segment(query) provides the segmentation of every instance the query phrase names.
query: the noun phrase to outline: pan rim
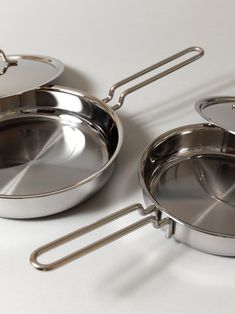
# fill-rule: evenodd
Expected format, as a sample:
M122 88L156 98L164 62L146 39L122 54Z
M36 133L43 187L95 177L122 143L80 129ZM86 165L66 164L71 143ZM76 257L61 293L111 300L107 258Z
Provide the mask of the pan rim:
M74 189L87 183L91 181L102 174L107 168L109 168L116 158L121 148L123 141L123 127L120 119L114 110L101 100L87 93L77 89L64 86L60 85L49 85L36 88L35 91L49 91L60 92L71 95L83 97L83 98L88 100L94 102L96 106L97 106L106 112L112 118L115 123L117 127L118 135L118 140L117 145L113 154L103 166L99 170L94 172L93 174L82 180L76 183L63 188L48 192L26 195L28 194L20 195L8 195L0 194L0 199L5 199L9 200L12 199L16 200L25 199L29 199L45 197L55 195L69 191Z
M144 196L146 194L151 201L157 208L159 210L168 217L175 223L178 223L182 225L195 230L202 233L218 237L228 238L235 239L235 233L234 235L215 232L199 227L193 225L184 221L169 213L165 208L161 206L158 202L151 194L145 183L144 172L144 164L149 153L151 149L154 145L159 144L165 141L170 136L179 132L190 128L192 130L198 128L207 127L220 129L226 132L230 133L220 127L206 123L198 123L194 124L190 124L175 128L165 132L153 140L144 150L139 160L138 167L138 176Z

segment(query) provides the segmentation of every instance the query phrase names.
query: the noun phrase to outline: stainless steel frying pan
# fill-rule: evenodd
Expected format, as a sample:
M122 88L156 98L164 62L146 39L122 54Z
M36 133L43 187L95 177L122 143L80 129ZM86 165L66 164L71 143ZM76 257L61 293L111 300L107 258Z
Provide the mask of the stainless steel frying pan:
M63 211L76 205L84 200L103 186L111 176L117 156L121 147L123 134L121 123L115 111L122 106L127 95L175 71L200 58L203 54L203 50L198 47L191 47L165 59L117 83L111 87L107 98L100 100L83 92L60 86L44 86L37 88L41 81L40 76L46 66L46 76L43 83L49 82L49 77L53 77L55 68L57 74L62 71L62 67L58 60L37 56L7 56L0 50L3 61L2 72L0 74L0 83L3 87L0 91L0 159L0 216L12 218L29 218L45 216ZM158 74L122 92L116 105L111 108L106 104L113 98L116 88L188 54L189 57ZM28 61L36 75L36 82L32 81ZM9 88L17 82L15 94ZM22 68L24 75L25 81L22 76Z
M228 256L235 256L235 185L234 181L235 165L235 134L211 124L197 124L180 127L163 134L148 146L142 155L139 165L139 177L147 209L140 204L134 204L85 227L41 247L33 252L30 259L33 266L38 269L45 271L60 267L137 229L150 223L156 228L164 228L167 238L173 237L177 240L193 248L212 254ZM145 217L139 221L84 247L77 251L60 259L48 264L41 263L38 259L40 255L114 220L135 210L139 210ZM221 108L226 107L229 116L234 108L235 98L229 97L215 98L200 101L197 105L198 110L205 109L206 118L212 122L218 119L213 119L210 108L214 107L221 117ZM230 122L230 129L235 130L235 125L233 122L233 129Z

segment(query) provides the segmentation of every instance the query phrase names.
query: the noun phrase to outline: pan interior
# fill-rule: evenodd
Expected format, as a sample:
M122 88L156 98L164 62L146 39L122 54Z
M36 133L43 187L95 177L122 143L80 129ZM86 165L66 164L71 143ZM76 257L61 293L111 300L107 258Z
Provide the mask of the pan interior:
M201 126L189 131L183 131L171 136L158 146L157 144L151 152L152 163L154 164L152 171L152 175L147 182L151 195L167 214L178 221L210 233L221 235L235 236L235 144L235 136L221 129L214 127ZM165 157L162 155L165 151Z
M80 104L80 112L73 112L59 108L37 107L37 109L28 107L24 110L13 111L7 119L0 121L0 194L2 197L7 196L28 196L38 194L54 192L74 185L89 177L101 169L110 159L115 149L109 146L109 140L106 133L105 127L99 126L99 119L103 119L104 123L112 125L110 118L100 111L97 115L97 120L93 119L93 124L91 117L86 117L85 110L82 114L82 109L84 106L91 116L92 108L92 103ZM68 98L67 108L69 108L70 98ZM115 147L115 135L112 143Z
M108 160L108 155L105 144L102 140L99 135L91 131L85 124L79 123L75 125L65 121L53 119L49 117L39 118L33 117L23 119L19 119L6 124L0 128L0 194L11 195L19 195L43 193L61 189L74 184L90 176L104 165Z

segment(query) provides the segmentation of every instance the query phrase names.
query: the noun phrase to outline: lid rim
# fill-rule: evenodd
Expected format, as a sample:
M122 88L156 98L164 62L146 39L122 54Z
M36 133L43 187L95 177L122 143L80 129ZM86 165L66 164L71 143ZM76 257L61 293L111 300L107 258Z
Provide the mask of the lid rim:
M210 124L214 125L230 133L235 134L235 119L234 119L234 123L232 123L232 127L228 125L228 121L230 117L231 119L231 114L230 109L234 110L235 108L235 97L233 96L216 96L214 97L203 98L195 102L195 109L200 116L204 119ZM229 111L220 112L216 113L216 108L218 111L218 105L227 104L229 103L233 103L233 104L229 109ZM213 117L205 110L209 108L210 108L210 112L213 113ZM234 112L234 116L235 118L235 110ZM228 115L226 118L226 114ZM216 107L217 104L217 109Z
M0 99L23 94L24 92L31 91L47 84L52 81L56 78L63 72L64 68L64 64L58 59L43 55L21 54L17 54L13 55L7 55L7 60L17 62L12 65L8 67L0 77L1 84L0 95Z

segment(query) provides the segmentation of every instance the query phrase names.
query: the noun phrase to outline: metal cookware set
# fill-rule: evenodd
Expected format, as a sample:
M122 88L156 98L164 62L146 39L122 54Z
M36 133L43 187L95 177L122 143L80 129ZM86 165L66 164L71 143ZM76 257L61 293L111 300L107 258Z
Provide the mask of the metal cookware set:
M204 51L198 47L191 47L161 61L111 86L107 99L100 100L83 92L70 88L47 84L63 71L63 66L60 61L50 57L23 55L7 56L1 51L2 64L0 76L1 83L0 92L0 217L17 218L31 218L49 215L63 211L77 205L99 189L107 182L111 175L122 144L122 126L116 112L122 105L127 95L175 71L200 58ZM235 108L235 97L214 97L196 102L196 110L209 122L202 124L188 125L169 131L155 139L144 151L139 163L139 177L146 205L134 204L87 226L40 247L31 254L30 261L35 268L46 271L60 267L141 227L150 223L156 228L165 229L167 239L172 237L194 248L213 254L229 256L235 256L235 205L234 190L235 126L234 122ZM55 261L48 264L40 263L39 256L44 253L133 211L138 209L144 218L120 230ZM117 88L185 55L189 57L144 81L129 88L122 92L116 105L110 107L106 104L112 99Z

